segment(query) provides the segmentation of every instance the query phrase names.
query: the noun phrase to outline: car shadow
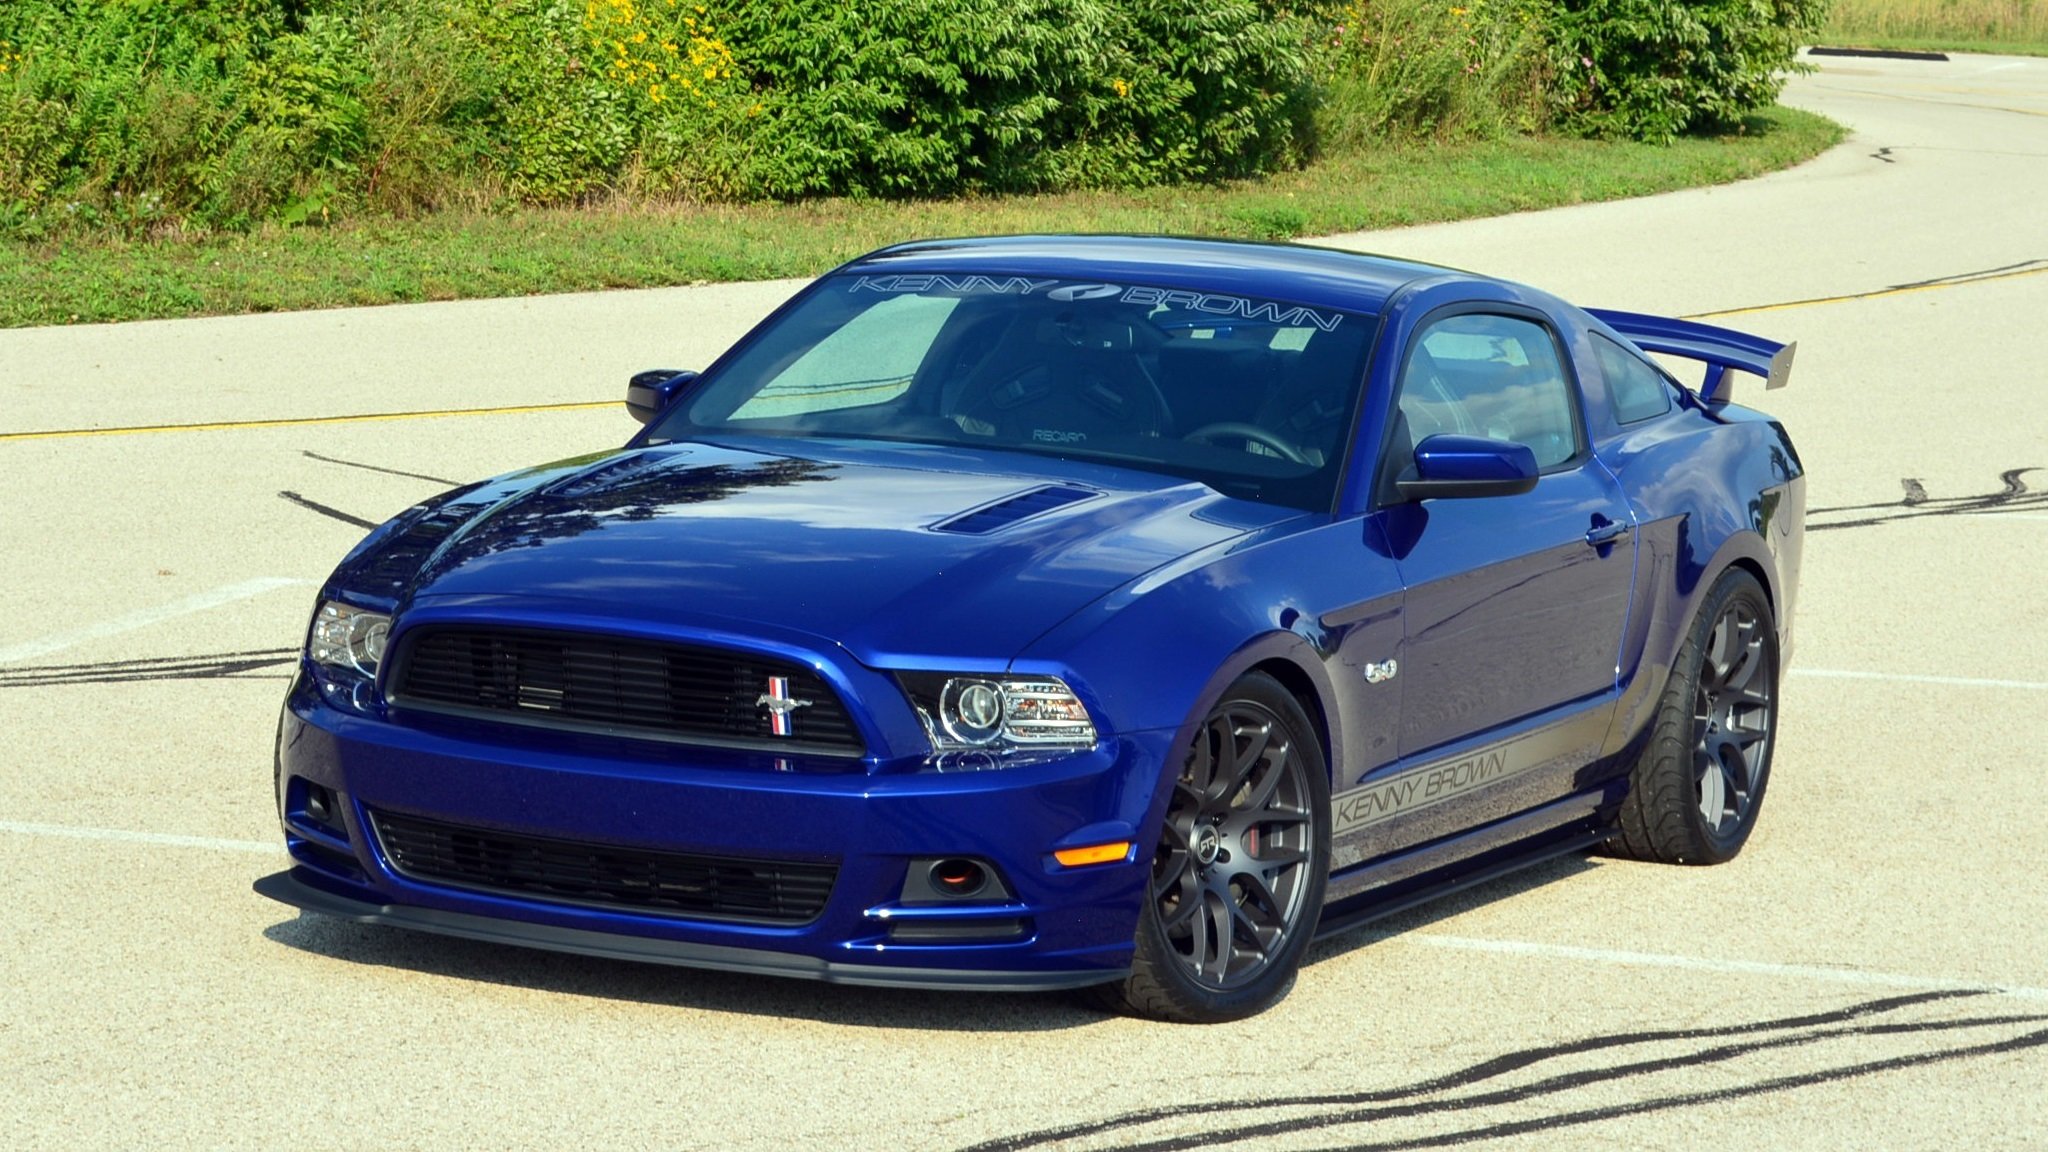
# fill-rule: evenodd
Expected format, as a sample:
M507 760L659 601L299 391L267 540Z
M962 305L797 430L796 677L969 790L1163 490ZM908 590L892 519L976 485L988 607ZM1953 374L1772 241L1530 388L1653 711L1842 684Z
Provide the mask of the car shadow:
M977 1032L1038 1032L1098 1025L1114 1018L1078 993L996 993L877 988L597 958L443 936L380 925L363 925L310 912L265 928L265 938L296 951L343 962L461 980L479 981L567 996L786 1019L808 1019L864 1028ZM1307 968L1479 907L1571 878L1601 865L1583 856L1569 855L1340 933L1313 946L1303 962Z
M1313 946L1304 959L1304 969L1408 933L1422 931L1460 914L1570 879L1614 863L1582 852L1558 857L1429 901L1430 902L1345 929Z
M877 988L597 958L443 936L380 925L364 925L310 912L263 929L265 938L296 951L343 962L468 981L478 981L567 996L777 1018L809 1019L862 1028L980 1032L1049 1031L1102 1023L1110 1017L1072 994L961 992Z

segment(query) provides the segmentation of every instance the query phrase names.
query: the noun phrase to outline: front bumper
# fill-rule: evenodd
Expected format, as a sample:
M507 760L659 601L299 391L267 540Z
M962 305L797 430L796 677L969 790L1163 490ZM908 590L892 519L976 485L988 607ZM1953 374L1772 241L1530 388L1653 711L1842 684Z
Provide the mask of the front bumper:
M1127 972L1153 845L1143 841L1121 862L1068 868L1052 857L1055 849L1137 836L1149 826L1170 732L1116 737L1085 753L1012 768L956 773L866 772L842 760L823 764L712 749L638 748L624 741L476 725L417 727L362 716L325 704L302 678L286 703L278 739L279 805L294 868L257 882L257 892L308 911L452 935L600 956L864 984L1011 990L1071 987L1117 979ZM619 849L778 859L837 868L821 912L803 923L763 923L456 886L401 874L376 833L372 811L439 820L493 832ZM959 856L987 863L1003 883L983 898L935 902L905 888L912 861ZM319 820L299 801L310 784L326 790Z

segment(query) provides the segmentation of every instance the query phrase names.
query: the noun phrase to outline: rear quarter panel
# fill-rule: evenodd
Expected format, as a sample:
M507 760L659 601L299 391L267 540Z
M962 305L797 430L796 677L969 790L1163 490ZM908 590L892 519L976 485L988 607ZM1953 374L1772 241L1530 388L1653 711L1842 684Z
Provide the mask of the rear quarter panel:
M1599 447L1598 455L1618 478L1638 518L1637 595L1619 664L1621 697L1610 745L1622 745L1643 732L1703 598L1724 570L1736 564L1757 574L1771 600L1783 656L1789 658L1803 540L1805 488L1802 465L1783 426L1760 413L1726 404L1711 410L1689 398L1669 414L1620 430Z

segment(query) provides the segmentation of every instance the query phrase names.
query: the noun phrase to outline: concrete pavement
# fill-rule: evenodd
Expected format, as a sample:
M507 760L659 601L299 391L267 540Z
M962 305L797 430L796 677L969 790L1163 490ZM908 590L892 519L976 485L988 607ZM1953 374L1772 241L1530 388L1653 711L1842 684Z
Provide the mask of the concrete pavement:
M1713 870L1567 860L1323 945L1283 1005L1242 1025L1195 1030L1099 1016L1058 998L880 992L582 960L296 917L247 889L282 860L268 783L272 722L316 582L371 522L451 483L620 442L632 427L615 402L633 369L699 366L797 286L787 282L0 333L0 524L0 871L8 901L0 957L0 1144L25 1148L172 1146L841 1148L1342 1146L2034 1148L2048 1139L2048 884L2036 864L2048 827L2048 373L2039 354L2048 277L2048 61L1961 56L1947 64L1831 58L1787 95L1854 128L1849 143L1803 168L1731 187L1329 241L1516 276L1586 304L1701 315L1801 344L1791 387L1766 402L1790 426L1809 470L1812 526L1774 780L1758 833L1737 863ZM253 420L263 427L18 436ZM327 418L466 409L477 414L319 423Z

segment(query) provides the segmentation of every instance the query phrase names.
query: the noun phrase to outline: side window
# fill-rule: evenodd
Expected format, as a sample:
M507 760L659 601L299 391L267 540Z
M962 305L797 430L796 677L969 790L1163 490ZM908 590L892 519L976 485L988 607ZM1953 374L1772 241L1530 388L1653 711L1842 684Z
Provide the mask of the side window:
M791 363L731 415L732 419L796 416L882 404L906 393L920 364L960 300L956 298L902 294L884 298L848 320ZM850 377L847 368L857 366L858 372Z
M1657 369L1611 340L1596 334L1593 341L1618 422L1625 424L1643 420L1668 412L1672 400L1669 383Z
M1462 314L1436 321L1422 331L1412 345L1402 375L1398 405L1412 444L1438 432L1475 435L1524 444L1534 452L1539 468L1548 469L1571 460L1577 454L1578 442L1571 390L1550 331L1540 324L1520 318L1483 314Z

